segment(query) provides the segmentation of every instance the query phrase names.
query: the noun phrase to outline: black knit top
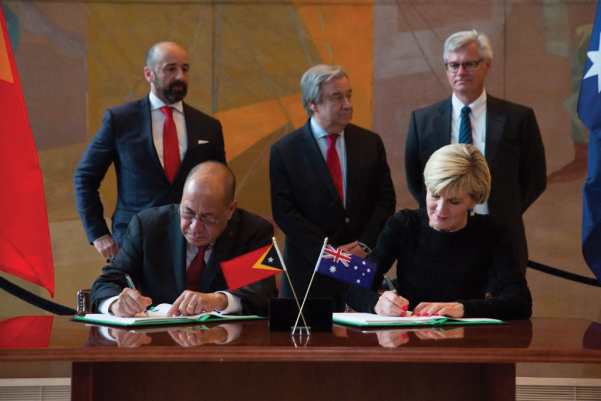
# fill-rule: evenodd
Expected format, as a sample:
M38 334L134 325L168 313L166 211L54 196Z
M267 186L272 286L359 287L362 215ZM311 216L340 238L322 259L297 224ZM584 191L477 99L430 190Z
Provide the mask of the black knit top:
M405 209L389 218L370 259L379 265L374 284L374 290L382 282L383 276L397 260L397 293L409 301L409 310L413 309L421 302L458 302L464 305L464 318L473 317L507 319L528 319L532 313L532 299L524 276L517 268L516 259L512 256L510 239L504 226L497 218L487 215L468 216L467 226L455 232L437 231L429 226L426 209L413 210ZM356 311L373 313L379 297L378 293L351 286L348 293L347 302ZM495 280L498 293L495 297L484 299L489 278Z

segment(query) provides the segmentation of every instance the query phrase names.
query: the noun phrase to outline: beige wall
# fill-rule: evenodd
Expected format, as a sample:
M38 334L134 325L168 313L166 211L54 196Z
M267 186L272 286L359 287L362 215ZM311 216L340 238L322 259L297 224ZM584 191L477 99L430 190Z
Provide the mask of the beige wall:
M490 35L494 51L493 69L486 84L488 93L533 107L543 135L549 174L556 172L546 192L525 214L531 259L592 278L580 252L581 190L585 178L584 165L575 152L586 148L587 134L572 125L574 96L577 91L579 46L590 30L596 1L412 1L390 2L374 0L310 2L277 1L173 3L168 1L106 2L3 1L16 17L19 29L9 28L44 178L55 267L56 302L74 307L76 290L90 287L104 263L100 256L88 245L75 209L72 176L81 154L99 126L104 109L144 96L149 89L141 74L146 49L155 41L172 38L189 49L192 67L187 102L223 121L228 161L238 175L240 205L270 219L268 152L271 144L307 119L300 104L299 79L308 66L318 63L341 64L348 70L354 90L355 123L374 129L385 141L400 208L416 206L405 185L403 159L405 138L410 111L445 98L450 94L442 60L443 39L455 31L475 28ZM534 297L534 316L569 316L601 321L600 290L531 271L527 275ZM0 316L38 314L42 311L0 292ZM110 172L101 189L108 219L116 199L114 174ZM566 366L563 371L555 370L555 375L588 376L598 374L598 368ZM14 282L46 298L48 293L24 281L2 274ZM542 375L543 368L524 365L521 375Z

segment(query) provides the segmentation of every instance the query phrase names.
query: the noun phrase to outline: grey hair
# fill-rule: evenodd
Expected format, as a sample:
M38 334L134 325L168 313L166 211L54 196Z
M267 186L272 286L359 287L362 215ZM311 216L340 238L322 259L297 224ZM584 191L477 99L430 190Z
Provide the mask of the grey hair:
M474 29L470 31L463 31L455 33L448 37L445 42L443 56L444 62L447 62L449 53L454 51L461 47L474 42L478 44L478 53L485 61L492 60L493 54L489 39L485 34L479 33Z
M434 152L426 164L424 171L424 182L427 189L432 193L439 194L447 191L456 192L460 192L467 191L470 197L477 203L483 203L487 200L490 193L491 183L491 178L488 166L485 158L479 149L473 145L459 144L452 144L443 147Z
M310 107L311 103L320 104L322 99L323 92L322 83L326 83L343 77L349 77L343 67L321 64L312 67L304 73L301 79L301 83L302 103L309 117L313 116L313 112Z

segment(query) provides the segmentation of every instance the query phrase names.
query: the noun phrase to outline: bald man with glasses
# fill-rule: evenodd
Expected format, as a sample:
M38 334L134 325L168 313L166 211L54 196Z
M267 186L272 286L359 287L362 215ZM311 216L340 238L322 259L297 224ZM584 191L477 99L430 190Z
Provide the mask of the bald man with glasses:
M475 213L496 215L502 219L510 231L513 242L514 253L521 271L525 273L528 257L527 243L522 215L542 193L546 187L546 165L544 147L533 109L490 96L485 89L485 80L492 66L492 51L489 40L485 35L473 30L454 33L446 40L443 54L448 80L453 92L452 96L436 104L414 111L411 116L406 143L405 169L408 186L413 196L419 203L421 207L425 207L426 192L423 176L424 168L430 156L441 147L453 143L465 143L472 144L480 149L486 158L492 177L491 193L488 202L475 208ZM494 292L494 287L489 287L490 292Z
M133 216L125 236L122 249L104 270L92 287L93 309L97 312L125 317L147 310L149 306L164 303L174 304L168 314L175 315L190 315L217 310L223 313L267 315L269 299L278 295L274 276L231 292L227 291L227 285L219 263L271 244L273 226L263 218L237 207L235 197L235 178L229 167L217 162L205 162L194 168L185 182L181 204L148 209ZM137 290L129 288L125 275L130 276Z

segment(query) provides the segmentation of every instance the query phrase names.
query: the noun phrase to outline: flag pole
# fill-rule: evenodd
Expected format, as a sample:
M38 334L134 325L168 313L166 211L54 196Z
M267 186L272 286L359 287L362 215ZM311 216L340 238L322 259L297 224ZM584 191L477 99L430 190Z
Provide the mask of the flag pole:
M308 326L304 316L304 314L302 314L301 306L299 302L292 283L290 278L285 264L281 254L277 243L277 239L274 237L272 237L272 241L277 253L284 271L289 283L291 289L295 300L298 307L301 312L301 316L306 329L308 328Z
M292 331L293 335L295 333L298 323L300 317L309 293L314 278L321 260L324 250L328 243L328 237L324 238L324 243L321 249L320 254L318 259L312 276L304 298L303 303L300 308L299 314L297 317L295 325Z

